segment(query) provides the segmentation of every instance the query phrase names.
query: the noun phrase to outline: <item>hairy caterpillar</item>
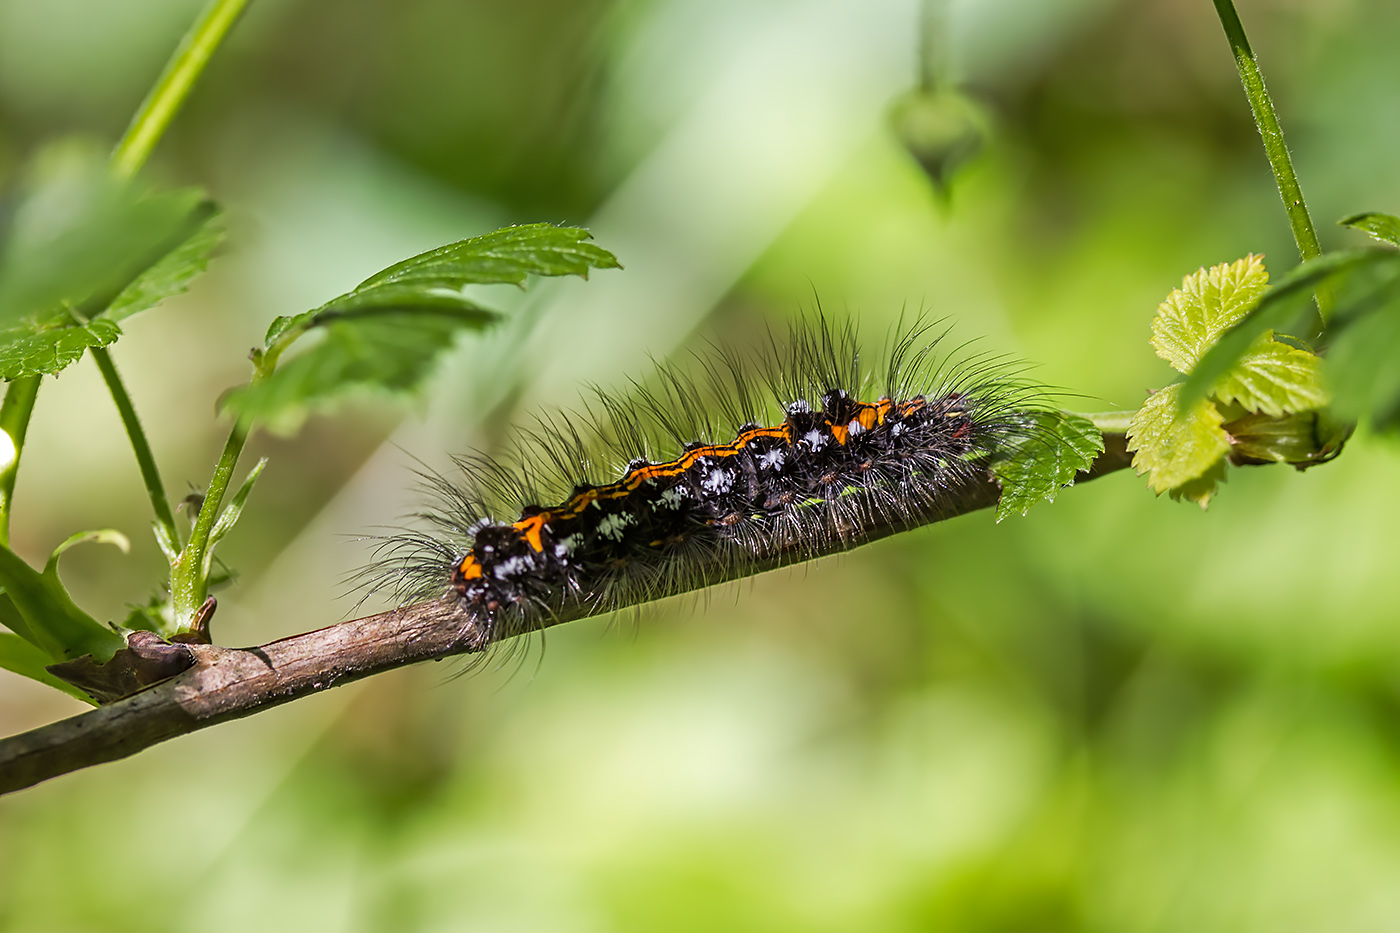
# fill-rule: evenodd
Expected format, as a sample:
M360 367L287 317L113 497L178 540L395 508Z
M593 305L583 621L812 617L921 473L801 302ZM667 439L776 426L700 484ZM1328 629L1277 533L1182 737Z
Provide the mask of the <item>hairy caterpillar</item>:
M951 367L938 359L928 323L918 323L894 335L880 370L863 366L854 327L817 317L794 324L786 340L772 339L755 361L721 348L697 357L698 376L668 365L624 399L595 389L585 411L542 416L505 458L475 455L457 459L458 476L424 474L437 506L419 515L427 528L381 539L377 563L365 572L369 582L406 600L445 597L461 611L471 651L560 619L600 613L843 550L895 531L937 520L963 485L985 478L986 459L1025 436L1035 392L983 355Z

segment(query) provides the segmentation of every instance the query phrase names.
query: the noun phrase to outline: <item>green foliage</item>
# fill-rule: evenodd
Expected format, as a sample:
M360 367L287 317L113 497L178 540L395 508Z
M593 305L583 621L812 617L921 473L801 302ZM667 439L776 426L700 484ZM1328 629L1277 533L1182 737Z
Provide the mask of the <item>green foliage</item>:
M1375 212L1365 212L1348 216L1338 221L1339 225L1361 230L1368 233L1376 239L1393 246L1400 247L1400 218L1393 215Z
M121 291L107 308L103 316L113 321L118 321L154 307L162 301L185 291L194 278L206 271L213 254L227 234L224 216L211 202L205 201L189 216L186 229L190 231L188 236L151 266L146 269Z
M54 661L48 654L19 636L8 632L0 632L0 668L45 684L86 702L96 704L87 694L48 672L47 666ZM4 615L0 615L0 622L8 623ZM4 604L13 607L7 600L3 600Z
M1199 400L1184 414L1179 412L1180 385L1170 385L1152 395L1133 418L1128 431L1128 448L1135 452L1134 466L1140 474L1147 473L1149 486L1157 494L1173 489L1204 475L1230 451L1229 437L1223 428L1224 418L1215 405L1205 399Z
M590 269L619 267L614 255L587 241L591 235L583 229L533 224L505 228L437 248L391 266L317 309L273 321L258 359L259 378L227 395L224 404L246 423L256 422L278 431L291 431L314 409L328 405L350 390L365 389L401 395L418 389L461 331L485 329L498 317L462 291L469 285L512 284L523 286L528 276L588 275ZM298 338L310 332L321 333L322 340L279 366L280 355Z
M55 374L76 360L89 348L108 346L122 334L116 322L148 308L183 289L191 278L203 270L221 234L215 208L197 191L156 192L109 178L100 162L61 149L38 161L37 177L21 201L0 258L0 378L11 380L26 376Z
M1091 466L1097 454L1104 449L1102 434L1087 417L1059 411L1038 411L1030 414L1024 441L993 461L990 468L1001 483L1002 492L997 505L997 522L1011 515L1024 516L1031 507L1041 501L1053 501L1060 490L1073 484L1077 475Z
M112 531L83 532L72 536L54 550L42 572L36 571L6 547L0 547L0 584L4 589L4 599L8 605L1 620L16 634L44 653L52 663L75 658L88 654L99 660L107 660L125 644L122 637L78 608L72 601L58 576L59 557L67 548L84 541L112 543L125 548L125 538Z
M1158 355L1189 378L1153 394L1131 420L1127 438L1137 472L1147 475L1150 489L1206 505L1224 476L1226 455L1245 461L1312 463L1335 450L1319 444L1315 416L1295 417L1324 407L1330 399L1322 383L1320 357L1306 349L1277 339L1272 329L1263 329L1208 382L1205 394L1193 394L1192 382L1227 334L1236 341L1244 323L1258 317L1255 312L1267 295L1298 287L1290 283L1268 291L1268 275L1259 257L1252 256L1191 274L1164 300L1154 321L1152 343ZM1238 422L1244 446L1234 446ZM1271 419L1267 428L1259 416Z
M1191 371L1184 385L1182 404L1187 405L1210 394L1223 376L1245 355L1266 332L1291 335L1304 341L1314 341L1323 333L1323 324L1311 303L1312 294L1320 290L1342 289L1344 299L1334 317L1342 316L1347 308L1370 302L1374 287L1400 276L1400 256L1393 251L1377 249L1328 253L1300 265L1278 280L1264 295L1256 306L1225 331Z
M1237 262L1200 270L1184 278L1181 287L1173 292L1162 302L1152 326L1152 345L1157 355L1182 373L1189 373L1224 331L1242 319L1261 297L1268 286L1268 276L1261 257L1251 254Z
M1312 410L1324 406L1329 400L1321 380L1321 360L1316 354L1276 341L1272 331L1266 331L1253 346L1216 384L1213 394L1219 402L1233 402L1248 411L1259 412L1278 418L1288 413Z

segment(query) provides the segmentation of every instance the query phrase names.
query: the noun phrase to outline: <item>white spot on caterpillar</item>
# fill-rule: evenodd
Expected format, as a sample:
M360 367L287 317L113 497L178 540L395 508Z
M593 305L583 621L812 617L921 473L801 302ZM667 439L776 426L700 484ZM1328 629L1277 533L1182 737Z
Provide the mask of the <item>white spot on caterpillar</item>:
M653 509L665 508L672 509L677 509L681 507L682 501L687 496L687 489L677 486L666 489L660 495L657 501L652 504Z
M865 426L858 420L853 420L848 423L847 428L850 436L856 436L866 432Z
M625 527L633 522L632 517L626 513L614 513L603 517L598 526L598 534L616 541L621 541Z
M819 452L828 442L828 438L818 430L814 429L803 435L802 441L807 444L812 452Z
M493 569L493 575L498 579L504 580L532 571L532 562L527 558L517 555L502 562Z
M891 428L891 435L895 437L899 436L904 432L905 428L904 424L901 422L895 422Z
M811 406L807 401L800 399L791 403L786 406L786 413L790 415L795 414L805 414L811 412Z
M580 540L580 536L576 534L565 537L554 546L554 552L557 557L562 559L572 554L576 548Z
M701 483L702 488L711 493L718 494L726 493L733 487L734 475L729 469L716 468L707 472L702 476Z
M776 470L781 469L785 462L785 455L782 449L775 448L764 452L758 458L758 464L760 468Z

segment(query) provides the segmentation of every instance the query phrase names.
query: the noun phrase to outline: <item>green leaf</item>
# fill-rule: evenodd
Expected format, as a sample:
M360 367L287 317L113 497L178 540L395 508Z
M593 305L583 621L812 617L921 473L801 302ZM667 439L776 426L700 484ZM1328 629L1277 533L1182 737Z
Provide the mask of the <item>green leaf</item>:
M125 646L124 640L114 631L100 624L73 603L57 574L57 562L55 558L41 575L6 547L0 546L0 584L27 625L28 633L21 633L55 660L66 660L90 654L99 661L108 661L116 651Z
M1317 355L1274 340L1272 331L1268 331L1256 342L1255 346L1230 369L1216 386L1211 394L1221 402L1234 402L1250 412L1261 412L1275 417L1320 408L1328 403L1329 397L1321 382L1321 360Z
M1204 510L1208 507L1209 502L1217 492L1219 484L1226 481L1226 461L1222 458L1200 476L1190 480L1170 490L1170 495L1173 500L1194 502Z
M91 347L106 347L120 337L122 331L115 323L100 317L84 323L75 322L42 324L22 323L0 331L0 378L7 381L27 376L56 374L78 359Z
M524 284L529 275L587 275L592 268L618 268L616 257L588 241L590 235L583 229L537 224L511 227L444 246L405 260L367 279L355 289L310 312L274 320L267 333L265 355L259 363L260 378L227 394L223 404L244 420L261 422L279 434L294 430L310 411L326 406L350 390L368 390L401 395L418 389L463 330L481 330L497 322L498 316L462 293L466 286L484 284ZM296 338L313 329L324 334L325 339L278 366L280 355Z
M1400 248L1400 218L1393 215L1375 212L1364 212L1348 216L1338 221L1339 225L1362 230L1378 240Z
M12 228L0 252L0 323L6 325L23 316L45 324L70 308L81 310L79 318L88 318L111 302L133 279L187 236L187 222L205 198L197 190L158 193L112 178L103 161L91 152L79 152L71 146L58 146L41 153L29 170L30 180L16 208Z
M225 217L212 202L207 201L197 207L187 219L187 229L193 228L186 238L138 276L118 294L101 316L117 322L153 307L162 301L185 291L193 279L207 270L211 257L226 235Z
M550 276L578 275L586 279L592 268L620 268L616 258L608 251L586 241L592 236L584 229L540 223L508 227L449 244L404 260L368 278L353 290L312 311L295 316L275 319L265 339L268 347L291 330L305 330L347 314L422 309L481 311L480 307L460 292L467 285L494 284L523 285L529 275Z
M78 544L89 543L109 544L115 546L124 554L129 553L130 549L130 541L122 532L112 529L102 529L75 533L66 539L52 551L44 573L56 573L56 569L59 558L68 549Z
M1205 474L1230 451L1229 437L1223 428L1223 417L1214 405L1205 399L1198 400L1184 415L1178 411L1178 396L1182 386L1171 385L1153 394L1131 420L1127 435L1129 450L1135 452L1133 464L1138 473L1148 475L1149 485L1157 494L1179 487Z
M1319 333L1316 313L1308 300L1318 288L1339 288L1351 279L1364 282L1372 275L1380 277L1383 284L1387 277L1400 276L1400 255L1392 250L1376 250L1328 253L1300 265L1276 282L1248 314L1220 337L1199 361L1183 384L1180 403L1189 407L1210 393L1223 376L1245 355L1262 335L1270 330L1311 340ZM1338 304L1334 317L1341 317L1352 302L1367 302L1369 292L1363 292L1360 296Z
M1091 467L1097 454L1104 449L1102 434L1087 417L1059 411L1031 412L1025 441L1012 447L1005 457L1000 457L990 465L1003 489L997 507L997 521L1012 515L1025 515L1030 507L1041 501L1053 501L1061 489L1073 484L1077 474Z
M221 231L216 208L197 190L155 193L111 179L101 163L59 172L57 179L41 183L16 212L15 228L0 254L0 379L57 374L91 347L106 347L122 335L116 323L183 289L204 267Z
M1400 427L1400 282L1384 299L1363 313L1339 322L1342 326L1332 341L1324 366L1335 401L1335 409L1341 416L1356 420L1367 419L1379 430L1393 430Z
M238 490L220 514L210 532L204 552L202 572L204 580L208 581L212 570L215 548L224 536L234 527L240 516L254 484L268 462L267 458L262 458L249 473Z
M1243 259L1201 270L1185 277L1180 288L1173 291L1161 305L1153 322L1152 344L1157 354L1182 373L1189 373L1222 333L1243 318L1258 301L1267 288L1268 276L1261 257L1251 254Z
M479 309L447 311L426 311L354 318L325 326L324 340L281 365L267 377L232 391L224 399L224 406L246 420L258 422L279 433L287 433L297 428L310 411L328 406L349 390L358 389L392 394L409 392L421 385L440 356L452 348L459 331L481 329L495 320L495 315Z
M98 705L95 700L79 689L48 672L46 667L52 661L43 651L16 635L0 631L0 668L10 671L53 687L94 706Z

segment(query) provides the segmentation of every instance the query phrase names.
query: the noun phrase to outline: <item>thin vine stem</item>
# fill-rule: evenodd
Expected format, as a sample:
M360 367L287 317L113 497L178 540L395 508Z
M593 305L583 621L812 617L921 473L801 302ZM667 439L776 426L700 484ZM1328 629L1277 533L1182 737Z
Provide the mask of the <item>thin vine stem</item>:
M142 168L182 105L214 53L248 4L249 0L212 0L183 38L158 80L142 103L112 155L110 168L119 177L132 177Z
M1305 261L1321 256L1322 251L1271 99L1266 89L1260 69L1232 0L1213 0L1223 28L1230 44L1247 97L1283 202L1300 256ZM1318 305L1324 320L1330 315L1333 302L1330 294L1320 290L1317 294Z
M153 454L130 397L124 386L108 351L104 348L94 347L91 352L115 403L132 445L155 516L167 539L175 548L179 548L179 536L172 509L169 502Z
M41 382L41 376L29 376L12 380L7 387L3 403L0 407L0 429L5 435L0 444L8 440L7 458L0 459L0 544L8 547L12 498L27 430Z
M180 554L177 567L172 567L172 600L176 616L176 626L183 628L189 624L195 611L202 605L208 595L208 582L202 569L210 535L248 435L247 429L241 421L236 420L230 432L207 489L188 542Z

